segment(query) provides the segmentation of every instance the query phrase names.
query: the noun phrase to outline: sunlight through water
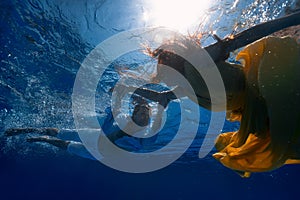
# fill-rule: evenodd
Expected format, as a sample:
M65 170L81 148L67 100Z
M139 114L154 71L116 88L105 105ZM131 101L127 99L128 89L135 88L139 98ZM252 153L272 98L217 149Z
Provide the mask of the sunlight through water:
M210 0L184 0L186 1L178 0L153 0L151 1L147 1L143 15L143 20L148 23L154 26L162 26L171 28L181 32L185 32L190 28L195 25L197 25L197 21L204 15L205 15L205 11L209 6L211 2Z

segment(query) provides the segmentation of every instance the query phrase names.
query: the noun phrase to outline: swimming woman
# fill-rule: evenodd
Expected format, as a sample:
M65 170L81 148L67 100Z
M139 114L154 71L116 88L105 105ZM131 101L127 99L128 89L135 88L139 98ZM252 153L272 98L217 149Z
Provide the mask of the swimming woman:
M118 140L124 137L132 137L142 131L145 136L145 131L151 131L155 132L158 131L161 125L162 111L163 107L158 107L156 119L151 126L151 130L144 129L150 123L151 109L147 101L140 97L135 97L134 106L132 114L131 119L124 127L116 127L114 124L115 120L110 110L106 113L108 113L102 126L107 138L116 145ZM80 139L76 130L64 129L60 130L56 128L10 128L5 131L4 135L9 136L13 136L21 134L25 134L34 133L39 134L42 136L32 137L28 137L27 140L29 142L44 142L52 145L64 150L66 150L70 153L78 156L90 159L95 159L85 147L80 140ZM136 138L136 142L132 144L133 150L137 150L143 147L143 138ZM119 119L119 121L127 121L126 119L122 119L123 115ZM63 138L72 138L67 140ZM101 131L100 129L96 131Z
M240 129L235 132L224 133L219 136L216 141L216 148L218 152L212 155L224 165L238 172L245 172L246 177L252 172L260 172L273 170L285 164L300 163L300 59L300 46L296 39L292 37L276 37L268 36L248 45L236 56L236 63L230 63L222 59L215 62L218 68L225 86L227 105L227 119L231 121L240 121ZM192 65L188 61L169 50L164 50L163 46L153 51L152 56L157 58L158 62L156 80L161 78L160 70L166 65L180 72L191 84L198 98L195 102L208 109L211 109L211 104L209 92L202 77ZM140 94L151 99L153 95L148 95L146 91L136 91ZM165 92L165 96L169 101L178 98ZM184 95L193 97L187 91ZM169 43L168 48L172 47L172 43ZM185 89L180 91L184 93ZM239 60L241 64L237 64Z
M300 55L299 34L293 34L289 37L267 36L285 28L298 29L294 26L300 24L300 12L298 11L287 16L258 25L229 38L221 39L215 36L218 42L205 48L217 66L223 81L226 92L226 100L227 120L232 121L240 121L240 129L235 132L223 133L217 138L215 146L218 152L212 155L224 165L238 172L244 176L249 176L251 172L258 172L269 171L280 167L285 164L291 164L300 163L300 67ZM185 40L173 40L148 53L157 60L157 73L152 82L158 82L165 79L166 74L162 72L164 67L168 66L180 73L189 81L198 99L188 91L178 85L171 91L160 92L138 89L134 92L149 99L164 99L167 104L170 100L181 98L173 94L177 93L186 96L203 107L210 110L212 106L209 91L203 78L191 63L174 53L178 46L185 48L188 53L190 49ZM236 57L235 63L226 62L230 52L242 47L244 48ZM299 29L291 32L298 33Z

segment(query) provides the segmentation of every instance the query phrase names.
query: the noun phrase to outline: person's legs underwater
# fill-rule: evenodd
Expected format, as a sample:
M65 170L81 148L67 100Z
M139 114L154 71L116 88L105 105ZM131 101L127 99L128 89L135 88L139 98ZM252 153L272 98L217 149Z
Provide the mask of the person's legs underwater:
M67 150L68 146L70 143L70 141L65 141L54 137L44 136L41 136L37 137L29 137L25 140L28 142L45 142L57 147L61 149Z

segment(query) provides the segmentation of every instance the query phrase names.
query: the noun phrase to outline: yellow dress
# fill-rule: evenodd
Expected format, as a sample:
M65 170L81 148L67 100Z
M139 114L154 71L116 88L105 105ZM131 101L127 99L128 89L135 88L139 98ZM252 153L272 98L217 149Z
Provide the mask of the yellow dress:
M231 119L241 119L241 125L243 128L236 132L231 132L222 134L217 138L216 145L218 152L212 155L224 165L234 170L246 172L259 172L273 170L285 164L300 163L300 47L294 39L288 37L284 38L271 37L267 37L249 45L237 55L236 59L241 61L244 66L244 71L246 79L247 87L244 111L240 115L233 115ZM256 132L251 130L260 130Z

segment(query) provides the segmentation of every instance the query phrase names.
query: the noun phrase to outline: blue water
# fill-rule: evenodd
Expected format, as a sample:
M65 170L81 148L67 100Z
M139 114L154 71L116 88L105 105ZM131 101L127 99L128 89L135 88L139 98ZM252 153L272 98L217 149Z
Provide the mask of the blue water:
M166 168L153 172L141 174L133 174L117 171L104 165L99 162L78 157L46 144L30 144L25 142L26 135L7 138L2 135L5 129L13 127L41 127L74 128L71 100L72 90L76 73L85 57L97 44L111 36L125 30L152 25L139 20L145 1L138 0L88 1L57 0L53 1L10 1L2 0L0 4L0 45L0 161L0 199L112 199L267 199L297 199L300 167L295 165L286 166L271 172L254 174L248 179L242 179L232 171L224 167L210 156L214 151L201 160L197 156L209 121L206 116L211 115L208 111L201 109L202 116L197 136L192 145L180 159ZM283 15L285 7L293 7L295 1L274 0L270 1L249 0L245 1L214 1L208 12L211 16L201 24L202 29L213 29L222 37L234 31L238 32L257 23ZM97 98L97 110L101 114L109 105L107 92L118 77L115 71L107 71ZM125 65L134 69L144 61L131 55L116 61L116 65ZM222 132L238 130L239 124L226 122ZM178 112L175 108L170 110L170 121L176 122ZM204 38L203 44L211 44L211 38Z

